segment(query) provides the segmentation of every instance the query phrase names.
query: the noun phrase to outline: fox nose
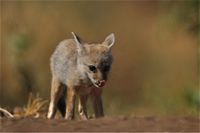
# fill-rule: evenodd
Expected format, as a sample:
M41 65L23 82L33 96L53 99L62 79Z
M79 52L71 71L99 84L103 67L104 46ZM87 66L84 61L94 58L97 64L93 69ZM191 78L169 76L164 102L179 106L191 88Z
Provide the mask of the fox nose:
M106 81L104 80L99 80L95 83L100 87L103 87L105 85Z

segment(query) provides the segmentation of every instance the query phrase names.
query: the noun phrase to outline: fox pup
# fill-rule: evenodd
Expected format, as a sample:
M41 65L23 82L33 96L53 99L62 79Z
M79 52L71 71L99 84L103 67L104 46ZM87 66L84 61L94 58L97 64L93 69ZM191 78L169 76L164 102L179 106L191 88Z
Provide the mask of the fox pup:
M87 108L86 106L88 98L91 98L95 117L103 117L104 115L102 100L102 88L105 84L112 64L112 59L111 48L114 44L115 38L113 33L106 37L106 39L101 43L93 44L83 43L80 39L76 34L72 32L73 39L68 39L61 42L57 47L50 59L50 64L52 76L51 90L50 101L49 109L47 117L50 119L55 117L56 111L58 107L62 115L65 119L70 120L74 119L75 101L76 95L78 99L78 111L81 119L86 120L88 119L87 112Z

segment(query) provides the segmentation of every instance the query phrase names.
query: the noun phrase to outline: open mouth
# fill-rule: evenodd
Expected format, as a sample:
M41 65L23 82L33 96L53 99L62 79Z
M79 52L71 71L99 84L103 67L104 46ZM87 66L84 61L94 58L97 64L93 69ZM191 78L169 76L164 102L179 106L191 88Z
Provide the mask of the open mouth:
M94 83L94 85L98 88L100 88L104 86L106 81L105 80L101 80Z

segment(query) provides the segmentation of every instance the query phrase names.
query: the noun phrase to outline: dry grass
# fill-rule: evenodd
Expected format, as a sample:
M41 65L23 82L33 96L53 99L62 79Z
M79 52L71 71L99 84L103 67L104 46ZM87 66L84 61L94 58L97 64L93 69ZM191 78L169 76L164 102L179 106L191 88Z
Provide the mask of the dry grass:
M0 114L1 112L0 118L3 116L5 116L9 118L14 118L14 116L8 111L6 109L0 108Z
M14 110L14 116L18 118L21 117L32 117L37 118L43 115L45 110L46 110L47 106L47 104L48 100L45 100L40 97L39 94L33 95L31 92L29 95L28 101L26 106L22 108L20 107L16 107Z

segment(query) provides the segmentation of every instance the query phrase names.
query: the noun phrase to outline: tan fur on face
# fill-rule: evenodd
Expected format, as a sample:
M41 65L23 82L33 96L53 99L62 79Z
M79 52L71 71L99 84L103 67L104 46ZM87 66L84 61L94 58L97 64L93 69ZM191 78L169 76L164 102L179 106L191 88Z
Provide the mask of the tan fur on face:
M87 54L89 59L86 60L89 62L91 63L89 64L97 65L98 65L98 64L103 56L107 54L110 54L108 53L109 49L107 46L100 44L84 44L85 52L86 50L86 56Z

